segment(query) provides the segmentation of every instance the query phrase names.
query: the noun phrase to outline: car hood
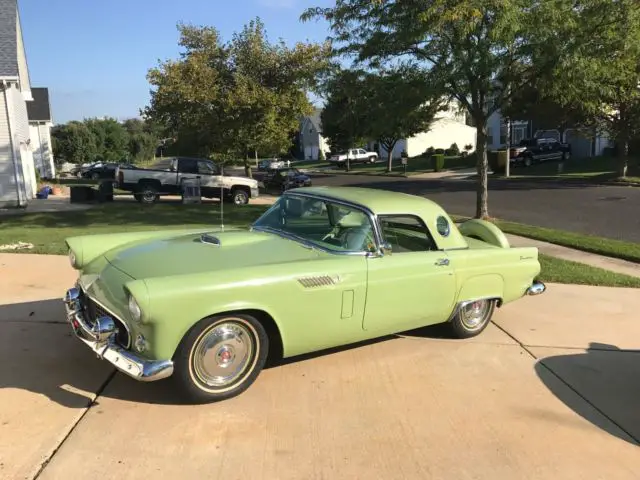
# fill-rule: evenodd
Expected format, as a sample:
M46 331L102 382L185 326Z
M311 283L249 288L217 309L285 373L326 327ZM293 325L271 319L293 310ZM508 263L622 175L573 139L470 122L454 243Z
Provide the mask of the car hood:
M116 248L105 254L106 259L115 267L135 279L202 273L211 271L316 259L322 253L302 246L295 241L283 238L275 234L246 230L230 230L222 232L216 231L206 234L206 240L199 234L182 235L166 239L156 239Z

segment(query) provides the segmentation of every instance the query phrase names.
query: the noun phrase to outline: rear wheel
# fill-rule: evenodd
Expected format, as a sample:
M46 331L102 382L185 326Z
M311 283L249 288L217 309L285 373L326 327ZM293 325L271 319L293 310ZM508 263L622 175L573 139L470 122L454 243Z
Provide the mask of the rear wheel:
M252 316L241 314L218 316L203 320L194 326L183 339L174 358L174 380L190 400L200 403L224 400L241 394L254 382L265 365L269 348L268 334L262 324Z
M450 323L450 328L454 336L461 339L474 337L480 334L487 326L490 322L495 308L496 300L483 299L466 303L459 307L458 310Z
M150 184L144 184L139 187L137 194L133 196L141 203L146 204L152 204L158 201L159 197L158 190L154 185Z
M530 167L532 164L532 157L528 155L524 158L524 160L523 162L525 167Z

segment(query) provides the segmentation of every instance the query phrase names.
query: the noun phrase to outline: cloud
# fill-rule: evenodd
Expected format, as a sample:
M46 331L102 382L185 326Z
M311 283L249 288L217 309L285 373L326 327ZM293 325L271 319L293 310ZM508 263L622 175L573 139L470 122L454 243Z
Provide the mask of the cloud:
M258 0L258 3L263 6L269 8L292 8L296 6L296 0Z

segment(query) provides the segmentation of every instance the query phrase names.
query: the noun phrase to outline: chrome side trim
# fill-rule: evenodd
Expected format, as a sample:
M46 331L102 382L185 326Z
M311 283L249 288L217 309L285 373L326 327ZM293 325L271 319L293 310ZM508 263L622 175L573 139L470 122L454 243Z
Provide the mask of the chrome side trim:
M106 360L120 371L139 381L148 382L155 381L166 378L172 375L174 369L173 362L169 360L150 361L142 358L123 348L115 343L115 325L111 317L103 316L96 321L96 328L91 328L84 317L79 301L79 291L76 287L68 290L63 300L66 308L67 318L76 336L96 354L98 358ZM82 337L81 330L89 339Z

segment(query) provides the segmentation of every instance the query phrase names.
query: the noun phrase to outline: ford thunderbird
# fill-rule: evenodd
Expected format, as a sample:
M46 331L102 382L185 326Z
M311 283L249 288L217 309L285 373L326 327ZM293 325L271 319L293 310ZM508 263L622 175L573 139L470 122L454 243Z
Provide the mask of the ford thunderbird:
M153 381L169 377L187 397L196 402L222 400L242 393L256 380L268 357L290 357L434 324L446 324L455 338L469 338L479 334L488 326L495 309L526 296L544 293L546 285L536 280L540 270L537 248L511 248L505 235L492 223L472 218L457 225L439 205L427 199L406 194L352 187L314 187L289 190L249 227L242 229L217 228L118 233L67 238L71 265L80 272L76 284L64 297L68 320L77 337L101 358L136 380Z

